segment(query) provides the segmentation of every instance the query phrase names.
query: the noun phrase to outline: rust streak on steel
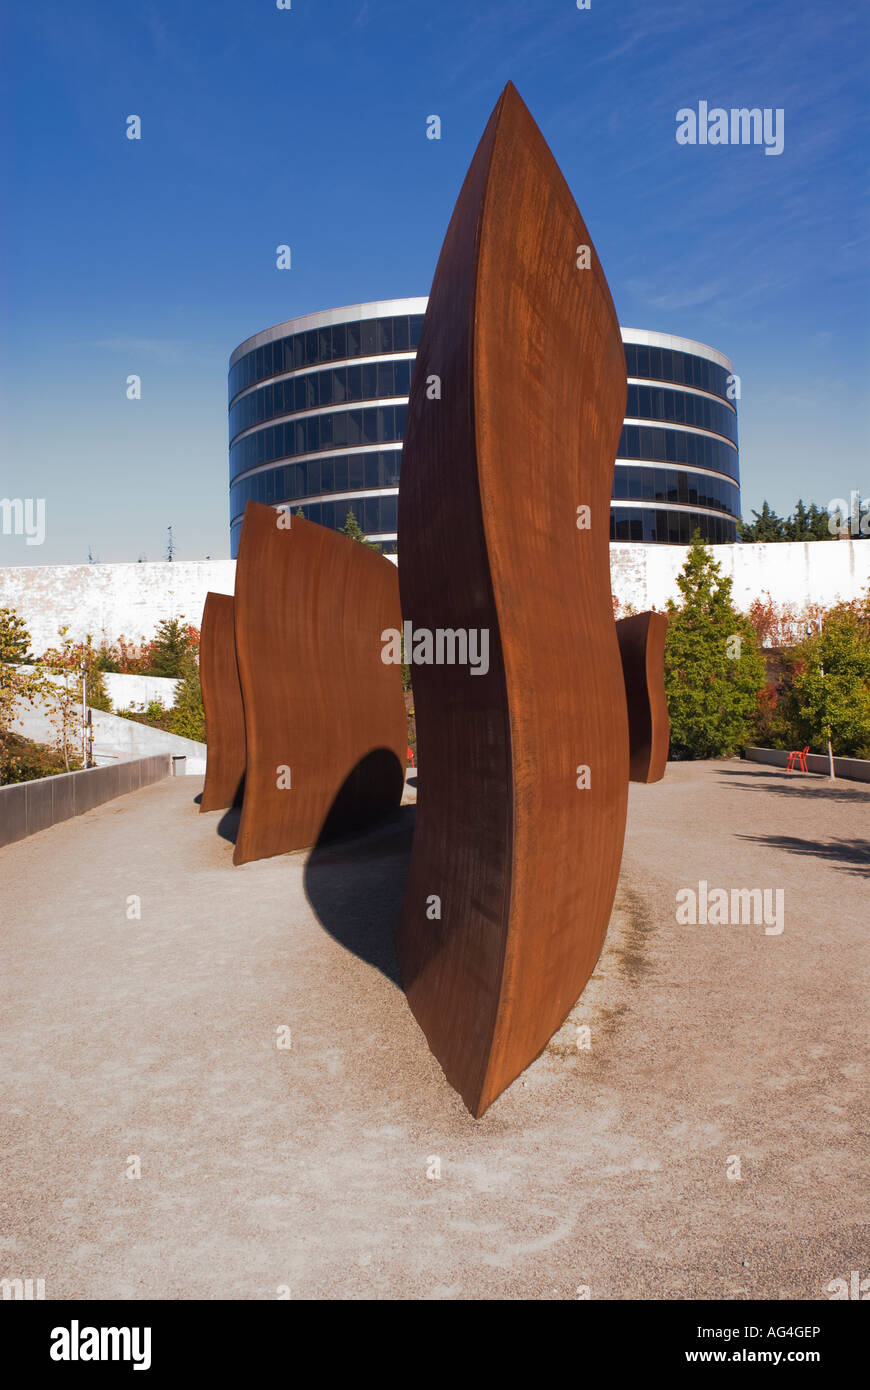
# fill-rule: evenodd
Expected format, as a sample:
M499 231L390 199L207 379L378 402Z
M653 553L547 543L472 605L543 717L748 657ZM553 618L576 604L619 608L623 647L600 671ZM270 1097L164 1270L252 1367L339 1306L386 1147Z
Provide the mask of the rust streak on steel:
M313 846L321 836L359 828L398 806L402 797L407 739L400 664L384 664L382 630L401 627L396 567L378 552L319 525L250 501L244 515L237 562L235 605L236 646L245 717L247 756L245 793L234 857L235 864Z
M662 779L665 772L669 746L670 728L664 680L664 654L668 620L665 614L648 611L617 621L616 628L622 662L629 721L630 761L630 781L652 783Z
M234 601L232 596L210 592L206 596L201 627L200 652L200 675L206 726L207 762L200 811L205 812L228 808L242 800L246 759L244 717L236 656L234 626Z
M509 83L489 120L459 195L437 266L413 374L399 498L400 579L404 617L416 628L489 629L489 670L485 676L455 665L412 665L419 747L417 822L397 946L408 1001L448 1079L478 1117L544 1048L583 990L603 945L621 861L628 791L628 730L621 667L612 614L609 566L609 502L627 391L624 355L616 313L588 232L552 154L515 88ZM583 246L591 248L590 269L577 267ZM426 385L440 377L440 400Z

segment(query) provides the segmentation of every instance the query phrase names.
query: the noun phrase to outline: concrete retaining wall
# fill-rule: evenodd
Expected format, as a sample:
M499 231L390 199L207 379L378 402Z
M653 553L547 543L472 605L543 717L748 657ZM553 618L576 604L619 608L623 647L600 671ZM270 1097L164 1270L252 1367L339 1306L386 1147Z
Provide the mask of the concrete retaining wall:
M31 634L33 651L39 653L58 643L57 626L67 624L73 638L80 641L89 633L96 639L115 641L121 634L134 641L153 638L159 619L177 617L199 626L207 591L234 594L235 561L212 561L72 566L21 566L0 568L0 606L10 606L23 618ZM870 539L829 542L717 545L712 550L724 573L734 580L733 593L736 606L746 612L753 599L769 594L774 603L802 610L805 604L829 605L859 597L870 583ZM687 547L617 542L610 545L612 591L623 607L630 604L638 611L664 606L668 598L678 598L676 579L686 559Z
M150 702L155 701L161 704L165 710L174 706L179 679L173 678L163 678L145 675L103 672L103 682L114 709L129 709L144 710ZM65 684L64 676L58 675L47 678L60 686ZM33 671L35 667L21 664L17 669L23 671Z
M834 768L836 777L870 783L870 761L852 758L834 756ZM746 746L742 751L742 756L748 760L786 768L788 755L787 751ZM829 761L827 755L808 753L806 759L808 771L829 775Z
M166 709L171 709L175 702L177 688L181 682L176 679L144 675L104 672L103 679L107 693L114 709L131 709L143 710L154 700Z
M115 762L162 754L186 758L184 769L188 775L205 775L206 744L102 711L92 710L93 744L94 761ZM14 719L9 722L12 731L35 741L52 744L56 735L43 701L19 702ZM80 730L81 708L78 704L76 716Z
M746 613L754 600L769 595L775 604L801 610L808 604L830 607L838 602L858 599L870 584L870 539L823 542L761 543L711 546L712 552L724 575L733 579L732 595L735 606ZM685 562L687 547L610 543L611 588L621 605L632 604L637 611L665 607L668 599L680 600L676 580Z
M107 801L165 778L171 771L171 758L166 753L98 768L63 774L27 782L0 787L0 847L12 843L69 818L83 813Z
M103 637L112 642L122 635L135 642L152 639L160 619L178 618L200 627L206 592L234 593L235 561L228 559L212 561L133 563L55 566L24 565L0 569L0 607L11 607L24 619L32 638L32 651L38 655L58 644L58 627L66 624L73 640L82 640L89 632L98 643Z

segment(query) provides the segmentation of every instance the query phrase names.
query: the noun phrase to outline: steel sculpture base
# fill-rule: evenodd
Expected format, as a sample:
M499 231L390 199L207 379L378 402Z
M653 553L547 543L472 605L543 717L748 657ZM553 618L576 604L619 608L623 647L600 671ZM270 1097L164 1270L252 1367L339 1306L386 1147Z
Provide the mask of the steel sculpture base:
M451 1085L478 1117L542 1050L582 992L603 945L619 873L627 805L628 733L621 664L612 615L609 562L609 513L613 468L626 402L625 360L616 313L585 224L545 141L513 86L508 85L490 119L461 189L438 263L414 368L399 495L400 580L403 612L414 628L488 631L489 671L479 675L460 665L412 665L419 752L417 822L397 948L408 1001Z
M407 741L400 665L382 662L382 631L401 627L396 567L380 554L329 529L251 501L245 511L238 552L235 601L235 638L246 730L247 761L244 799L233 860L235 864L310 847L322 836L356 829L395 809L401 802Z
M652 783L661 780L665 772L669 748L670 727L664 680L664 653L668 622L667 615L649 611L617 621L616 628L622 662L629 723L630 757L630 781Z
M200 651L200 675L206 726L207 759L204 785L200 806L201 812L226 809L242 801L246 756L244 716L236 657L234 625L234 600L231 596L209 592L206 597L201 628Z

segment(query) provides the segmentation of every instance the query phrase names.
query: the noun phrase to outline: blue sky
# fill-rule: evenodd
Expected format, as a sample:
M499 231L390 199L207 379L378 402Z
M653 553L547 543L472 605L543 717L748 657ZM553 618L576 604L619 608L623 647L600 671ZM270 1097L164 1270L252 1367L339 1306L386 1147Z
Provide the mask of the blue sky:
M47 534L40 548L0 534L0 564L74 563L163 557L167 525L173 524L178 559L228 556L226 359L241 339L284 318L346 303L426 293L453 203L481 131L505 81L514 80L559 161L596 243L622 324L699 338L728 353L741 377L740 434L744 515L766 496L777 509L869 489L870 386L867 174L870 11L864 0L731 0L718 6L687 0L593 0L587 12L570 0L295 0L289 13L270 0L175 0L171 3L48 2L7 7L3 28L3 190L0 397L0 496L46 498ZM785 146L777 157L756 146L677 146L675 112L699 103L785 109ZM442 120L442 141L426 140L425 119L435 112ZM142 400L127 401L125 382L131 372L142 377ZM292 245L292 270L275 269L275 247ZM142 141L124 137L129 114L142 117Z

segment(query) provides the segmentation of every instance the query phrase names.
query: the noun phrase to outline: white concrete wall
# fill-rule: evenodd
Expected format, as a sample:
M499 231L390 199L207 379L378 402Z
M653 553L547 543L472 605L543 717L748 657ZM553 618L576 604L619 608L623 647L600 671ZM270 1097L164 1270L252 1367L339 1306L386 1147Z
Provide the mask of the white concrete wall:
M151 638L161 618L180 617L199 627L207 591L234 593L234 560L189 562L0 568L0 605L15 609L27 624L37 655L57 642L57 626L66 623L76 641L88 635L114 641L122 634L135 642ZM722 545L712 548L725 573L733 578L735 604L746 611L753 599L769 594L774 603L802 609L807 604L827 605L859 597L870 585L870 540L842 540L834 542ZM623 607L630 603L636 610L663 606L669 597L678 598L676 578L685 561L686 547L619 543L610 544L612 590Z
M160 703L165 710L174 706L177 688L180 683L178 679L131 674L103 672L103 678L106 690L114 710L134 709L143 711L152 700ZM64 676L48 676L57 685L65 685ZM22 665L18 669L24 671L34 670L32 666Z
M829 607L839 601L849 601L866 594L870 580L870 540L843 540L826 542L766 543L719 545L710 548L723 573L733 579L733 598L736 608L746 612L754 599L769 595L774 603L800 609L809 604ZM651 607L664 608L668 598L680 599L676 579L685 562L687 547L632 544L611 542L611 588L621 605L632 604L639 612Z
M98 643L103 637L112 642L122 635L135 642L152 639L160 619L177 617L200 627L206 592L234 593L235 563L232 559L215 561L134 563L69 566L23 566L0 568L0 607L11 607L24 619L32 636L32 649L37 656L58 643L58 627L67 624L73 640L82 640L89 632Z
M207 749L205 744L111 714L94 710L92 714L94 759L99 765L162 753L186 756L186 774L204 774ZM20 702L10 726L14 732L39 742L52 744L57 736L44 701ZM81 724L81 705L76 707L76 736L78 740Z
M143 710L154 700L168 710L174 705L177 687L180 683L177 679L131 674L103 672L103 678L107 693L115 710L128 709Z

